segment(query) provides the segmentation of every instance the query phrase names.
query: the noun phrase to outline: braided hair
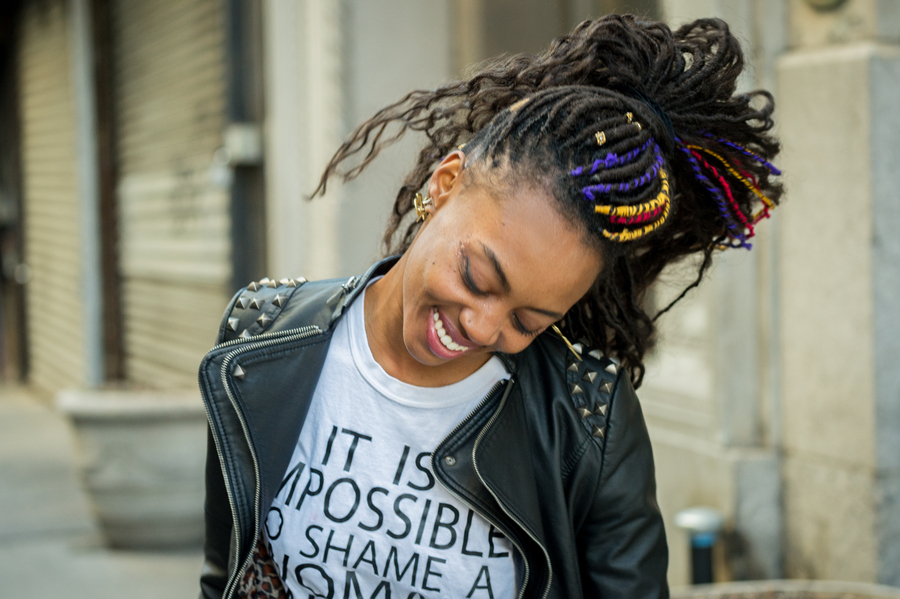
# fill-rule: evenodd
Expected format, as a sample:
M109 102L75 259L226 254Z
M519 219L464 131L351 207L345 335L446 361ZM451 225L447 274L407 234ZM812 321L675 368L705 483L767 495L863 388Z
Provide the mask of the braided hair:
M735 95L737 79L744 65L740 44L722 20L702 18L672 32L664 23L645 21L631 15L612 15L583 23L538 55L518 54L482 64L470 78L430 90L413 91L360 125L330 160L315 193L323 192L331 176L353 179L388 145L410 130L424 132L427 142L397 195L383 241L389 254L406 251L420 226L406 217L413 211L415 194L425 187L435 166L444 156L460 147L466 153L466 163L497 170L508 185L540 185L552 192L559 210L577 224L602 255L604 268L588 293L567 312L562 325L569 335L620 359L638 386L644 374L644 355L655 343L655 320L701 281L717 251L729 247L750 248L755 224L777 204L783 189L772 177L781 174L769 161L780 148L771 134L774 100L766 90ZM652 317L647 311L645 294L666 265L695 253L700 257L696 277L670 305Z

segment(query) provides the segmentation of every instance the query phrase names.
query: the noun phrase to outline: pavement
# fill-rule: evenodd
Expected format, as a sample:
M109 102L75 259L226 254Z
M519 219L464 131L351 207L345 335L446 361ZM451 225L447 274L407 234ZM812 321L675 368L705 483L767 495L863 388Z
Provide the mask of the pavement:
M171 598L196 598L199 593L198 579L202 558L200 548L173 552L118 551L105 548L87 499L78 481L73 437L65 418L46 401L36 397L23 388L0 386L0 598L24 597L43 599Z

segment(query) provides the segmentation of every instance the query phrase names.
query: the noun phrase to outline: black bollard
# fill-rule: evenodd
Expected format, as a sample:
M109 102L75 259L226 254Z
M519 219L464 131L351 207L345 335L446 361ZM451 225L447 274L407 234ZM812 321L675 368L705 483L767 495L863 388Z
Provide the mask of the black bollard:
M701 533L691 535L692 584L708 584L713 582L712 552L712 548L715 542L715 534Z
M708 584L713 582L712 549L715 544L719 532L723 526L724 520L720 512L711 508L697 507L683 510L675 515L675 524L688 532L690 538L691 558L692 584Z

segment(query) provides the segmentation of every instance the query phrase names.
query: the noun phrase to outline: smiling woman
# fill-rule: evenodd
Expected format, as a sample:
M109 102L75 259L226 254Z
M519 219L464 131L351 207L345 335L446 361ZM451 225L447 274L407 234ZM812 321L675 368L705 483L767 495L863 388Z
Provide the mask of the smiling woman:
M779 148L769 132L773 105L768 92L734 95L743 63L739 44L721 20L700 20L673 32L667 26L622 15L583 23L540 55L517 55L486 64L471 79L412 93L362 124L332 158L318 190L334 176L355 177L390 143L409 130L425 133L426 146L397 196L385 241L391 256L349 281L261 280L238 292L225 315L218 344L201 364L200 381L211 424L207 478L207 561L201 580L204 597L666 597L667 550L655 493L652 452L634 388L642 381L644 354L653 344L655 318L645 312L644 294L666 265L692 253L703 257L693 286L699 283L716 252L733 246L749 249L755 226L776 204L781 192L770 160Z

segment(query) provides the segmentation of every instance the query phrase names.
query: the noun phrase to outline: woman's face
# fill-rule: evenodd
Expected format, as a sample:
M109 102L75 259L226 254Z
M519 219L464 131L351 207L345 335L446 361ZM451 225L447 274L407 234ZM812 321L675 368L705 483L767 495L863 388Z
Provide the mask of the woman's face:
M525 349L537 335L559 319L587 292L602 268L599 253L584 243L582 233L559 213L547 191L526 186L480 184L485 178L478 175L462 177L464 155L456 152L443 161L434 174L428 191L435 202L429 208L430 214L404 258L403 295L403 340L410 355L423 365L438 366L452 361L461 366L469 362L475 369L493 352L517 353Z

